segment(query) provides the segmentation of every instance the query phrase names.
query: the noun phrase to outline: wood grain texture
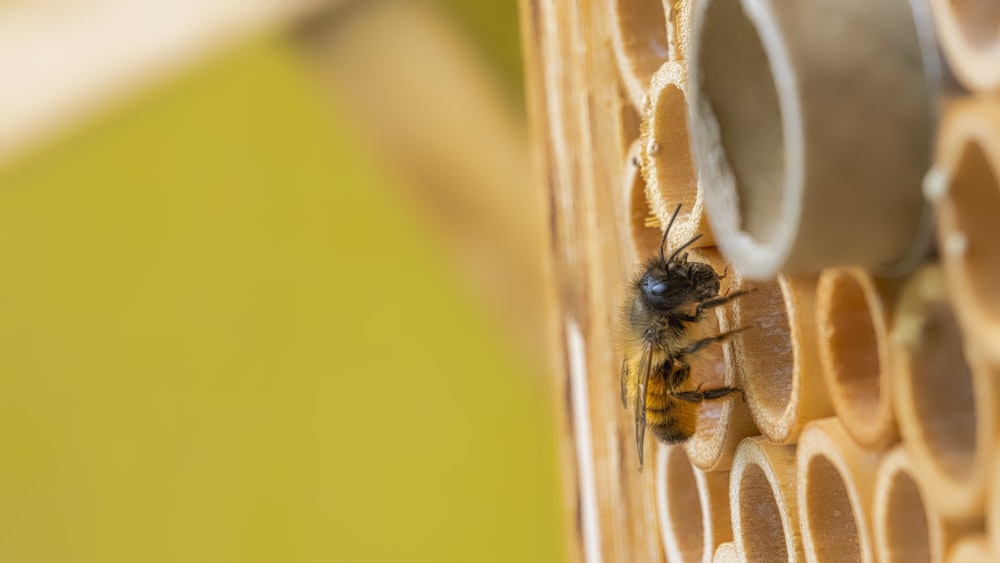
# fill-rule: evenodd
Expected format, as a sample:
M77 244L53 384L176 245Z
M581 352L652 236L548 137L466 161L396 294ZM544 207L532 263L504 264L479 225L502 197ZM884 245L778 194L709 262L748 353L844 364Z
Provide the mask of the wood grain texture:
M614 319L627 280L636 266L623 248L630 247L629 217L622 188L627 146L636 138L626 135L630 103L621 84L613 52L603 47L612 44L607 2L520 1L525 62L528 116L539 172L547 192L550 230L547 257L553 300L548 317L551 322L550 347L552 351L561 438L565 501L571 527L569 534L571 560L604 561L664 561L657 528L651 469L639 473L631 416L623 410L617 392L620 363L613 346Z

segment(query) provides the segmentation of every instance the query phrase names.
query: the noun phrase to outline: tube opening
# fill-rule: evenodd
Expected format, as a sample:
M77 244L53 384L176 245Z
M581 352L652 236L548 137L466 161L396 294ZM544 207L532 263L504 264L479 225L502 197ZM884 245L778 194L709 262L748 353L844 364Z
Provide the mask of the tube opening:
M665 117L654 120L653 139L659 145L656 153L649 156L654 164L657 183L662 194L667 203L666 207L672 209L677 202L694 202L697 197L697 178L692 159L686 120L671 117L687 115L687 101L685 92L675 85L667 85L659 95L656 113ZM688 221L694 206L687 205L682 208L678 218L680 225Z
M736 193L731 194L738 202L740 229L759 243L768 244L778 236L784 205L786 180L783 124L778 95L768 58L754 25L748 18L739 2L716 2L708 7L702 29L699 82L701 90L718 125L719 142L734 179Z
M790 334L791 330L781 288L777 282L755 285L755 290L740 298L738 304L742 326L750 327L737 337L739 343L744 375L743 385L749 399L762 409L769 419L776 420L784 416L791 400L794 383L794 355Z
M976 450L976 408L972 375L965 359L961 334L952 310L946 302L927 304L918 346L910 352L911 387L915 419L921 428L925 442L935 464L951 481L962 482L971 478Z
M911 563L931 561L931 552L929 530L924 504L917 485L909 474L897 471L892 477L889 486L885 517L887 563Z
M668 59L669 53L666 18L661 0L616 0L614 6L617 16L618 30L625 56L628 60L629 69L642 84L646 84L662 63Z
M747 561L784 561L789 558L786 543L786 532L781 513L770 484L762 468L754 464L747 464L740 482L738 506L740 517L741 535L740 539Z
M657 252L662 236L660 229L647 222L652 216L644 191L646 186L638 169L638 163L634 157L624 164L630 168L627 177L631 179L631 185L627 187L629 200L630 228L633 244L639 258L644 259Z
M693 468L682 448L673 447L668 454L666 462L668 466L667 471L666 490L667 510L673 541L679 551L683 561L702 561L705 545L701 501Z
M969 43L978 50L984 50L993 46L998 40L998 34L1000 34L1000 4L994 0L951 0L950 8Z
M872 320L872 313L863 288L855 277L846 273L840 273L829 279L829 300L821 314L826 338L823 344L830 351L828 364L836 386L832 394L844 400L837 405L847 411L841 414L860 426L877 425L879 408L881 401L881 365L877 335Z
M967 242L967 246L962 254L962 268L966 273L977 301L992 317L1000 319L1000 292L996 291L996 280L1000 278L1000 250L995 246L1000 239L1000 222L995 219L1000 216L1000 185L987 157L979 144L970 141L964 148L949 189L956 216L956 226ZM988 2L996 5L1000 11L1000 3Z
M806 474L806 496L807 524L812 532L811 537L817 560L832 563L854 563L862 559L858 530L850 497L842 477L838 470L825 456L814 456L809 462Z

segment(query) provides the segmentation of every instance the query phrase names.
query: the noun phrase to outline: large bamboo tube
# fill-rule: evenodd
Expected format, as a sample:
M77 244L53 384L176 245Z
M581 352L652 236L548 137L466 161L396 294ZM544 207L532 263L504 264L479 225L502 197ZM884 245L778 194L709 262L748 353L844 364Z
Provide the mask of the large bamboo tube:
M636 140L630 147L627 153L627 159L623 166L622 181L623 195L625 199L624 208L628 211L629 235L631 246L634 250L637 261L643 260L657 252L662 236L660 229L650 224L650 208L646 199L646 184L640 172L640 141Z
M997 290L1000 279L1000 231L1000 189L1000 101L992 98L959 101L951 105L944 119L939 140L935 170L944 183L936 193L940 195L937 204L939 219L938 237L944 269L958 316L968 338L978 341L995 363L1000 363L1000 303L1000 294Z
M705 471L720 471L729 469L738 444L742 439L760 434L754 423L748 406L741 396L731 395L722 399L702 402L695 434L684 445L692 464ZM692 366L692 377L705 388L714 388L738 386L740 378L732 344L726 343L717 347L710 347L699 353ZM716 308L714 313L708 313L702 328L704 336L719 334L734 328L730 306ZM691 251L692 259L709 263L719 272L725 271L725 264L715 249L696 249ZM738 276L730 274L722 282L722 294L736 290L740 283Z
M651 77L662 64L668 60L669 56L668 30L663 7L660 0L607 0L611 23L610 29L612 47L623 84L634 107L640 112L644 106L644 100Z
M683 448L660 444L657 457L656 496L661 533L668 561L675 563L711 563L716 546L732 539L728 494L729 472L704 472L691 465Z
M995 556L986 537L977 534L972 536L966 537L958 541L950 551L947 559L949 563L995 563L999 558Z
M874 268L904 268L922 249L927 214L919 186L929 163L936 108L928 85L934 75L922 61L921 39L908 0L844 0L837 2L769 2L762 0L706 0L695 5L687 91L691 110L689 126L697 170L705 190L706 209L720 250L745 276L768 279L778 273L815 273L827 266L854 264Z
M951 308L939 268L929 265L911 279L900 298L892 338L896 374L892 385L897 418L902 438L927 487L943 513L952 518L973 519L982 514L992 460L1000 425L998 409L1000 382L978 355L964 353L962 336Z
M776 561L800 562L805 560L798 528L798 517L796 508L795 447L772 444L762 437L754 437L742 441L736 453L730 479L730 506L735 547L748 563L760 563Z
M874 563L874 543L871 530L871 504L874 475L878 464L879 453L865 449L851 438L841 421L836 417L810 422L801 435L797 450L797 470L796 474L798 513L804 550L810 563L857 562Z
M713 246L713 238L705 216L702 189L692 162L687 126L686 69L681 63L667 62L662 65L652 79L641 126L641 156L648 200L654 213L665 226L678 203L682 205L681 213L671 230L671 244L682 245L698 233L703 236L695 243L699 246Z
M931 0L940 44L950 63L952 69L963 85L972 90L982 92L996 92L1000 87L1000 4L993 0Z
M919 478L909 456L903 446L896 446L884 456L877 469L873 505L873 526L876 553L880 563L942 562L951 544L964 533L974 532L981 527L981 523L958 523L944 519L930 494Z
M824 386L818 354L814 320L815 278L780 276L777 281L756 283L753 291L737 300L734 305L735 326L748 329L734 338L734 348L742 385L751 414L762 434L777 443L795 443L805 421L831 416L833 410Z
M867 448L882 449L898 438L893 410L891 389L892 371L889 338L889 327L898 287L897 283L885 280L875 280L861 267L828 268L821 274L817 286L817 318L819 350L826 384L835 411L850 434Z

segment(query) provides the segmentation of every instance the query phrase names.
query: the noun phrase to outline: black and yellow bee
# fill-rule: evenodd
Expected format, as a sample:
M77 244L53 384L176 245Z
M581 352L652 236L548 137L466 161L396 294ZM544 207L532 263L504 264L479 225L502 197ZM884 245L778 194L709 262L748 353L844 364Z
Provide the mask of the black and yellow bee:
M673 213L662 238L658 254L647 260L629 285L627 298L621 312L619 343L624 354L621 371L621 399L626 408L631 397L635 419L635 434L640 466L643 462L643 445L647 423L652 434L665 443L680 443L690 438L695 432L699 403L724 397L741 390L735 387L683 389L689 378L691 358L706 346L723 341L744 329L737 329L706 338L691 338L692 329L705 319L705 311L726 304L747 292L736 291L720 296L720 281L727 273L721 275L709 264L690 260L685 250L702 236L696 235L665 258L664 249L671 227L681 207L679 204Z

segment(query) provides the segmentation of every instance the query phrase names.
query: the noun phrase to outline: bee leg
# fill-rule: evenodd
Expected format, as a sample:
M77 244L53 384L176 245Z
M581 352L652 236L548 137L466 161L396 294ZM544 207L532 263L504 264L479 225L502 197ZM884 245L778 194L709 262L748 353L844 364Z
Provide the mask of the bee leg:
M721 398L737 392L742 394L742 390L734 387L725 387L723 388L711 389L704 391L687 391L672 394L677 398L692 403L699 403L706 400L712 400Z
M683 349L682 349L678 355L680 357L689 356L709 345L718 342L722 342L747 329L749 327L742 327L730 331L724 332L716 336L704 338L693 342Z
M690 374L690 366L683 362L677 361L678 369L668 372L665 366L664 372L665 371L664 375L668 384L668 389L677 389L687 380Z
M709 299L698 304L695 315L696 316L706 309L714 308L725 304L750 292L750 290L744 289L740 289L715 298Z

